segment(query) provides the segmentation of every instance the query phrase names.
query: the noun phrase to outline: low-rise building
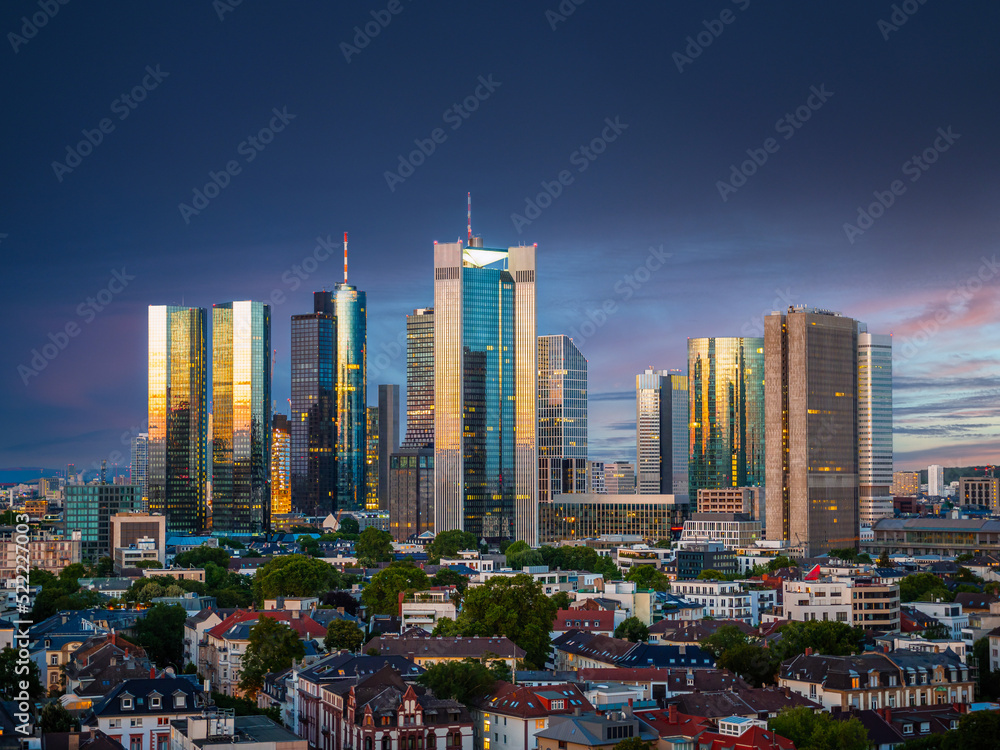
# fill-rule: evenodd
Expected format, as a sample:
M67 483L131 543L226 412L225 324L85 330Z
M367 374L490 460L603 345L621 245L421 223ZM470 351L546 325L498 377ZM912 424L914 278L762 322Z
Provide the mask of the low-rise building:
M594 707L577 686L572 684L549 685L535 687L518 685L502 682L497 684L492 694L483 699L473 712L476 729L477 746L494 750L526 750L537 747L536 735L549 727L553 717L570 715L577 711L590 712Z
M705 606L704 615L719 619L735 619L750 623L752 618L750 595L743 585L737 582L729 581L695 580L678 580L672 586L672 591L690 600L701 603Z
M429 633L433 631L438 621L442 619L456 619L457 613L457 608L453 598L458 590L452 586L444 586L406 594L400 591L400 615L403 631L415 627L423 629Z
M828 578L819 580L787 581L783 582L783 618L794 621L835 621L870 630L895 631L900 630L900 606L899 587L894 584L873 583L868 579Z
M307 741L265 716L234 716L232 710L212 708L194 716L170 721L169 750L202 750L208 745L224 742L227 748L234 750L309 750Z
M931 654L944 653L951 650L963 663L967 662L967 653L969 648L965 641L958 639L926 639L915 633L900 634L895 632L875 639L876 647L893 651L913 651Z
M962 639L962 630L969 626L969 616L963 613L962 606L953 602L909 602L909 606L936 620L948 630L953 639Z
M592 750L596 748L605 748L609 750L623 739L634 738L649 742L656 742L659 738L657 734L651 731L633 715L620 712L613 712L608 715L591 714L578 716L574 715L553 717L548 727L537 732L536 736L538 750Z
M554 669L569 671L593 668L636 667L672 667L709 668L714 667L714 659L699 647L685 644L675 645L650 644L643 642L634 643L626 640L572 630L553 640Z
M614 611L603 609L595 605L593 608L580 608L564 610L558 610L553 625L551 633L552 637L557 637L571 630L575 630L612 637L616 626Z
M382 656L390 655L403 657L422 667L448 661L460 661L467 658L482 660L487 654L492 659L503 660L512 671L516 669L518 660L524 658L526 652L506 637L431 637L424 629L412 628L398 635L383 634L368 641L363 648L364 653L374 648Z
M751 546L762 537L761 523L745 513L698 512L694 514L690 520L685 521L681 539L681 544L711 542L718 542L728 549L745 548Z
M676 576L678 580L686 580L695 579L705 570L714 570L725 575L736 574L738 569L735 553L720 542L695 542L687 543L676 551Z
M5 582L12 582L17 580L18 573L23 573L25 557L30 561L30 567L36 567L58 576L62 569L72 564L81 562L81 542L79 533L66 535L55 532L32 529L26 534L18 533L15 526L1 526L0 531L0 571Z
M925 518L888 518L879 520L873 527L874 540L861 544L861 549L875 559L884 553L918 556L925 555L936 555L953 557L967 553L980 555L1000 553L1000 520L981 519Z

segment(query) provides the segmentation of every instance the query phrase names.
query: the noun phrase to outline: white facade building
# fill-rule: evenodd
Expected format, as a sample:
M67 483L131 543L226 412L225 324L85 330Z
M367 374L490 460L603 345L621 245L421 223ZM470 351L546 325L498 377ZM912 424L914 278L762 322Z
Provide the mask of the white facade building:
M943 477L943 467L940 465L930 465L928 468L928 475L927 494L932 497L937 496L944 496L945 488Z
M752 618L751 595L740 583L729 581L686 580L673 582L671 592L688 599L702 604L706 607L702 615L720 619L737 619L750 623Z
M858 392L857 407L858 469L860 526L870 526L881 518L894 516L891 490L893 467L892 368L892 336L863 332L858 334Z

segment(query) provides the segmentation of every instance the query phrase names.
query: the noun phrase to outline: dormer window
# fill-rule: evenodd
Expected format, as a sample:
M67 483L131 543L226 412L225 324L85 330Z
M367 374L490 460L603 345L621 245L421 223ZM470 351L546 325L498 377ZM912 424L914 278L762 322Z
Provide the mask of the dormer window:
M183 694L174 694L174 708L183 708L187 706L186 700L186 696Z
M130 697L121 697L121 710L133 710L133 699Z
M150 696L150 708L157 709L161 708L161 696Z

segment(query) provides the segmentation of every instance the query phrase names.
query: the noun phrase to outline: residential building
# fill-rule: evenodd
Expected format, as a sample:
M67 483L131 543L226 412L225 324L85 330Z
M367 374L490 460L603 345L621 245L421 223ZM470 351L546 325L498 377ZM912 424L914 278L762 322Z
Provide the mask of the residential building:
M434 308L418 308L406 320L406 430L403 448L434 448Z
M697 668L714 668L714 661L709 653L697 646L649 644L642 642L634 643L629 641L588 632L572 630L552 640L555 669L573 671L592 668L676 667Z
M644 710L635 714L672 747L708 750L795 750L795 745L789 740L768 730L762 720L734 716L712 721L699 716L692 716L679 711L676 703L671 703L666 710ZM718 727L718 732L711 730Z
M987 636L989 645L989 671L994 671L1000 668L1000 625L989 632ZM981 670L984 665L980 665Z
M590 609L580 608L564 610L558 610L551 632L553 638L573 630L612 637L616 626L614 612L610 610L596 608Z
M539 509L540 543L547 543L562 540L589 539L607 535L636 535L640 538L651 540L670 539L675 529L679 534L688 515L687 499L668 495L609 494L595 494L562 495Z
M950 637L956 639L962 639L962 630L969 626L969 616L963 612L962 605L951 602L925 602L915 601L908 603L908 606L928 616L933 618L947 629Z
M151 562L163 564L161 557L162 553L157 549L155 540L149 538L138 540L126 547L116 547L113 551L114 569L117 574L121 575L125 570L138 568L140 563Z
M959 490L956 504L963 505L980 505L988 508L995 513L1000 512L1000 477L961 477L959 481Z
M920 491L920 472L893 472L893 483L890 489L890 493L894 496L910 497L914 497L918 495Z
M859 332L857 357L858 375L857 405L859 506L859 518L862 526L870 526L879 519L893 516L892 495L890 491L893 471L892 362L892 336Z
M375 648L381 656L399 656L408 659L422 668L446 661L459 661L466 658L482 659L485 654L490 654L491 659L503 660L513 672L516 667L517 660L524 658L525 652L506 637L430 637L428 633L420 629L414 628L399 635L391 635L383 634L368 641L361 650L365 652Z
M605 472L606 468L604 462L596 461L587 461L587 474L586 478L587 486L586 490L588 494L606 494Z
M537 750L592 750L599 747L609 750L624 739L633 738L648 742L656 742L658 738L657 734L651 731L633 715L616 712L605 714L572 715L553 717L548 727L536 732Z
M953 557L966 553L981 554L1000 553L1000 521L983 519L923 518L900 518L896 519L880 519L873 528L874 540L861 544L861 549L876 559L883 553L913 556L936 555Z
M690 520L684 521L684 527L680 541L685 544L692 542L720 542L727 549L750 547L762 537L761 524L749 515L741 513L723 513L699 512L693 514Z
M589 713L595 708L575 684L534 686L516 685L500 681L491 694L485 697L473 714L477 730L476 734L481 746L490 750L526 750L537 747L537 733L548 728L556 717L571 715L577 712Z
M765 484L764 446L764 340L760 338L719 337L688 339L689 457L688 461L689 493L695 497L702 490L722 490L730 488L759 487ZM744 509L726 510L711 508L707 512L750 512Z
M793 621L835 621L870 630L887 631L898 631L900 627L900 601L898 584L878 584L870 581L828 578L821 580L795 581L783 581L783 618Z
M963 663L967 663L967 653L971 651L971 646L961 639L925 639L918 633L889 633L876 639L876 649L888 647L889 651L913 651L931 654L943 653L949 651L955 654Z
M605 493L613 495L619 495L636 494L636 477L634 464L624 461L617 461L605 465Z
M269 517L292 513L291 499L291 430L289 420L285 414L273 414L272 431L271 464L270 468L271 480L271 501Z
M432 447L417 448L404 446L389 456L388 488L389 500L389 531L396 542L404 542L412 537L434 532L434 464L435 454Z
M705 639L713 635L722 627L735 627L748 636L755 634L755 629L743 619L728 620L722 619L682 620L662 620L652 625L649 629L649 642L659 644L682 645L698 645Z
M766 727L766 719L774 718L783 710L804 706L814 711L821 709L820 705L798 694L772 687L706 692L694 692L682 694L675 699L678 712L716 721L721 734L739 736L742 732L739 728L748 720L761 720L761 726Z
M658 570L662 570L668 561L673 559L675 553L671 550L658 547L650 547L644 544L638 544L627 547L619 547L613 551L612 556L617 567L626 573L636 566L650 566Z
M271 307L267 304L250 300L214 304L212 311L212 510L211 517L213 531L222 533L255 534L269 529L272 420L271 377Z
M672 584L671 591L689 600L701 603L705 606L704 615L719 619L741 620L750 623L752 617L750 599L750 595L740 583L729 581L697 580L678 580Z
M929 465L928 472L927 495L930 497L940 497L945 495L944 474L944 468L940 465Z
M400 617L403 631L413 628L420 628L431 634L440 619L446 619L455 620L457 616L457 608L453 598L457 591L454 587L433 587L428 590L412 592L404 595L401 591L400 598Z
M308 742L266 716L234 716L231 710L212 708L200 714L170 722L170 750L201 750L207 745L223 742L232 750L308 750Z
M67 701L74 711L90 708L104 697L113 686L127 679L139 679L148 677L152 666L144 649L113 632L109 634L100 634L92 636L82 643L71 655L64 668L66 695L72 697Z
M46 530L30 529L27 543L22 543L25 535L18 533L16 526L0 526L0 574L5 582L10 582L12 589L17 581L24 578L25 556L29 560L31 568L38 568L57 576L68 565L81 562L81 535L77 533L69 536ZM21 584L30 585L30 581L21 580Z
M803 546L809 556L844 547L857 547L859 538L858 483L857 379L858 322L834 312L799 306L765 316L765 441L767 538Z
M205 309L170 306L149 306L149 325L147 484L148 510L166 516L167 528L172 532L195 534L208 527L206 485L209 480L207 464L208 413L207 346L207 313Z
M725 543L714 541L705 542L686 542L676 550L676 575L678 580L695 579L705 570L714 570L725 575L731 575L737 572L737 563L735 554Z
M928 654L906 651L888 653L869 653L852 656L832 656L813 654L810 647L805 653L783 662L779 674L779 685L822 705L825 710L900 708L943 704L972 703L975 695L975 680L968 667L956 655L950 653Z
M334 305L328 292L316 292L313 296L314 311L310 314L291 316L291 357L290 448L292 508L308 516L323 516L336 510L337 442L337 319Z
M207 638L203 634L220 623L236 610L220 610L216 608L206 608L187 617L184 624L183 639L183 665L194 664L201 670L203 664L208 662L209 656L207 652L203 654L202 649L208 645Z
M538 336L537 364L538 372L537 434L539 469L539 503L550 502L555 495L587 493L588 410L587 361L569 337L564 335Z
M65 504L65 524L66 534L80 531L80 549L82 559L95 562L102 557L110 557L112 553L111 540L111 519L115 514L142 511L143 505L140 489L133 485L92 484L67 486ZM169 515L166 522L169 526Z
M379 384L378 389L378 442L376 459L378 464L377 507L368 509L389 511L389 488L390 456L399 450L400 442L399 386L394 384Z
M637 449L636 472L636 494L672 494L676 496L688 496L688 380L686 376L649 368L636 377L636 439Z
M129 484L139 487L141 496L145 504L148 500L147 478L148 474L148 433L143 432L132 437L130 455L130 469Z

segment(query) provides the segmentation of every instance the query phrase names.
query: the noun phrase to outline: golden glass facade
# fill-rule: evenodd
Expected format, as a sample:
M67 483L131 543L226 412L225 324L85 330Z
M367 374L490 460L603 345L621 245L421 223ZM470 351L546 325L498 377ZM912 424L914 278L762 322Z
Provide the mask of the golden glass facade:
M577 495L572 498L539 505L539 541L544 544L564 540L595 538L604 535L638 535L647 540L670 539L674 529L679 533L688 514L687 501L678 502L673 496L637 495Z
M282 414L275 414L273 419L271 459L271 516L291 513L290 444L290 428L287 416Z
M206 528L207 520L206 496L208 411L207 406L207 314L205 309L170 306L150 306L148 314L149 325L147 483L149 512L164 514L170 532L197 534Z
M269 304L251 301L238 301L213 305L212 368L213 419L212 459L212 528L216 533L259 533L269 528L272 419L271 414L271 321Z

